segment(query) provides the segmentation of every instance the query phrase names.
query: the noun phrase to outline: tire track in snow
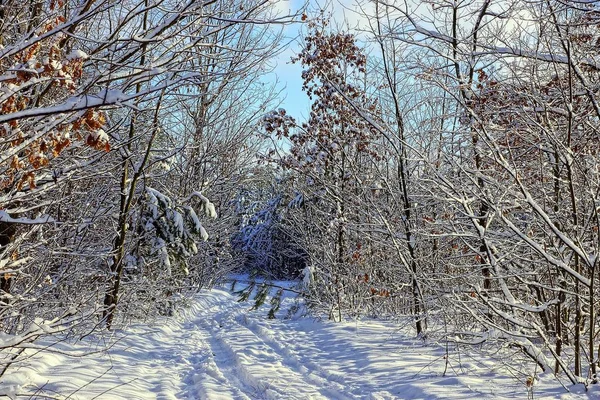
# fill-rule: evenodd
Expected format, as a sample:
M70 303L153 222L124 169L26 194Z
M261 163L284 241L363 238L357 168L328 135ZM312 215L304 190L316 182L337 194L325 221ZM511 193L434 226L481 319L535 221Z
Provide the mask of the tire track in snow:
M225 355L225 362L218 366L221 371L228 369L230 373L225 376L236 385L236 381L246 389L252 399L319 399L324 398L317 389L303 379L301 375L283 365L281 357L249 330L236 323L232 324L227 323L227 327L222 323L219 328L212 328L213 335L211 344L216 354ZM228 362L234 364L228 366Z
M282 357L283 364L300 374L309 382L313 385L321 388L320 390L321 394L329 398L342 399L340 400L356 398L344 388L344 377L328 372L312 362L301 361L290 349L280 342L264 328L255 322L248 319L245 315L241 314L236 318L239 324L245 327L251 331L266 344Z
M224 292L220 292L220 302L214 298L206 299L210 310L206 312L211 314L212 324L206 320L201 322L202 328L212 332L211 345L215 353L226 354L226 361L218 368L229 370L227 377L242 384L250 394L250 398L282 399L329 399L334 398L342 400L352 398L341 389L341 385L315 374L301 365L288 349L283 345L260 334L249 327L244 321L247 317L242 307L232 301L231 294ZM234 369L226 363L234 363Z
M187 377L183 382L185 388L182 396L190 400L203 399L219 400L222 399L237 399L246 400L250 398L238 388L231 386L231 382L224 375L219 369L214 359L214 352L210 344L211 334L205 329L199 329L197 320L186 329L191 331L193 336L196 340L192 347L186 344L187 348L200 349L188 356L187 360L191 367Z
M201 297L198 308L193 311L194 319L190 321L187 329L197 335L200 339L196 348L204 348L204 351L200 351L190 355L189 360L192 365L192 369L185 380L187 389L184 393L189 400L203 399L220 400L252 400L256 399L255 390L244 380L242 375L235 371L235 367L232 363L233 357L222 344L214 327L216 323L212 316L223 309L223 302L214 295L208 294Z
M201 300L205 309L203 310L204 318L198 320L196 325L206 332L208 342L213 356L206 361L215 363L211 374L225 386L234 389L241 389L239 395L229 398L253 399L272 399L291 398L314 399L322 398L316 390L311 392L310 387L306 382L290 377L290 371L286 371L276 356L269 354L266 358L267 348L251 331L237 323L235 317L244 312L242 307L237 304L227 292L216 290L210 295L204 296ZM299 397L295 395L288 382L300 382L303 390ZM211 373L211 368L205 368L207 375ZM202 397L211 399L215 397L208 396ZM244 342L244 346L240 346L240 342ZM271 372L265 375L265 371Z
M252 380L248 379L247 372L243 370L237 361L236 356L220 337L219 333L206 321L200 321L199 326L208 333L207 338L211 353L206 361L207 365L204 371L207 375L219 382L222 388L225 388L234 395L230 398L248 400L257 399L257 391ZM207 394L206 398L213 398ZM220 392L219 395L224 395Z
M185 334L177 336L173 346L167 350L167 357L181 348L188 349L184 362L188 365L186 373L181 381L181 389L176 398L191 400L209 399L214 400L254 400L256 397L252 388L248 387L244 383L231 368L230 356L222 348L211 324L215 323L211 316L222 310L226 303L222 301L215 295L208 294L201 297L199 302L193 304L192 308L184 312L187 321L182 328Z

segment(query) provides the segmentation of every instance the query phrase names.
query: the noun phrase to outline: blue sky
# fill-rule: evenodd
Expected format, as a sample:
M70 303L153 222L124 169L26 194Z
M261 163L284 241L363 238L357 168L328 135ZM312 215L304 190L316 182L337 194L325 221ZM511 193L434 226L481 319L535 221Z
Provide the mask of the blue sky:
M275 67L273 75L270 79L277 80L283 96L281 107L286 109L291 115L300 120L308 115L310 107L309 99L302 90L302 81L301 77L302 67L298 64L292 64L289 60L301 50L301 33L306 30L299 24L287 26L284 32L289 44L281 54L273 60ZM332 25L342 25L346 20L349 26L353 27L361 23L361 18L354 12L356 0L334 0L328 4L323 1L310 0L308 7L314 11L323 7L332 12ZM304 0L281 0L274 5L282 13L295 12L304 5Z
M273 61L275 70L268 79L272 81L277 81L278 87L281 91L282 101L281 107L286 109L290 114L296 117L307 116L310 105L308 98L301 88L302 84L301 75L302 67L297 64L292 64L290 60L294 56L301 50L301 35L303 28L300 23L286 26L284 30L285 40L288 44L282 53L275 57ZM303 5L305 1L297 0L280 0L274 5L281 14L294 13L298 11Z

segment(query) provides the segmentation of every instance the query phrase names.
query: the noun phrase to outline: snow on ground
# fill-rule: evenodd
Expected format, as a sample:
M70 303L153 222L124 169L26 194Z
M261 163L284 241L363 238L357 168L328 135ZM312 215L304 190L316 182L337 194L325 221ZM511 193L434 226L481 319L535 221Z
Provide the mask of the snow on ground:
M73 357L60 353L68 353L99 350L105 344L89 337L75 344L63 342L54 346L58 353L37 355L30 359L27 366L12 370L0 383L0 391L17 393L26 398L48 398L41 395L73 399L386 399L526 399L527 391L523 377L508 375L503 364L489 357L483 358L467 351L460 354L451 351L447 368L444 347L412 338L407 330L398 329L392 322L374 321L335 323L307 318L267 320L265 309L249 311L250 303L238 303L235 296L222 289L200 293L190 307L177 317L165 318L157 325L137 325L115 333L118 339L109 350L82 357ZM600 391L596 388L587 393L580 385L569 393L550 375L543 375L534 388L534 399L571 399L600 398Z

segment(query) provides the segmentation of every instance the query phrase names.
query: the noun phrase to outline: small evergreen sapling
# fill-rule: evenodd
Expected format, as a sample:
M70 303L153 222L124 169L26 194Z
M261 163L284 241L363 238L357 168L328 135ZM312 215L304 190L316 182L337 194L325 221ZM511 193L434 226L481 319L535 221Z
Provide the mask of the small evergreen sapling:
M168 277L173 275L172 263L175 262L184 275L188 275L188 259L198 253L197 242L198 238L207 241L208 235L193 207L188 205L178 204L168 196L153 188L146 188L146 204L142 216L142 225L152 253L159 255ZM195 191L185 202L197 197L200 201L199 209L212 219L217 217L214 205L204 196Z

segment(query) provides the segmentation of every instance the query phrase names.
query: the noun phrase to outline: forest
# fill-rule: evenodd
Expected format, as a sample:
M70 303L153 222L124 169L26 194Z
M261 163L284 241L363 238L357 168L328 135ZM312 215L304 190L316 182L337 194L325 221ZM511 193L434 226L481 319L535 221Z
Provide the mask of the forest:
M17 370L40 339L104 334L127 324L173 314L199 292L210 289L234 273L249 277L238 295L270 305L269 318L275 318L285 289L273 281L296 281L293 291L308 315L336 322L358 319L409 320L415 337L495 350L510 349L541 371L563 378L569 385L596 385L600 359L598 259L600 247L600 4L586 0L432 0L417 2L358 0L352 6L363 22L359 29L333 21L325 6L270 0L0 0L0 378ZM273 59L290 47L289 28L298 29L300 49L289 61L301 67L302 88L310 100L310 111L280 108L285 92L270 76L278 74Z

